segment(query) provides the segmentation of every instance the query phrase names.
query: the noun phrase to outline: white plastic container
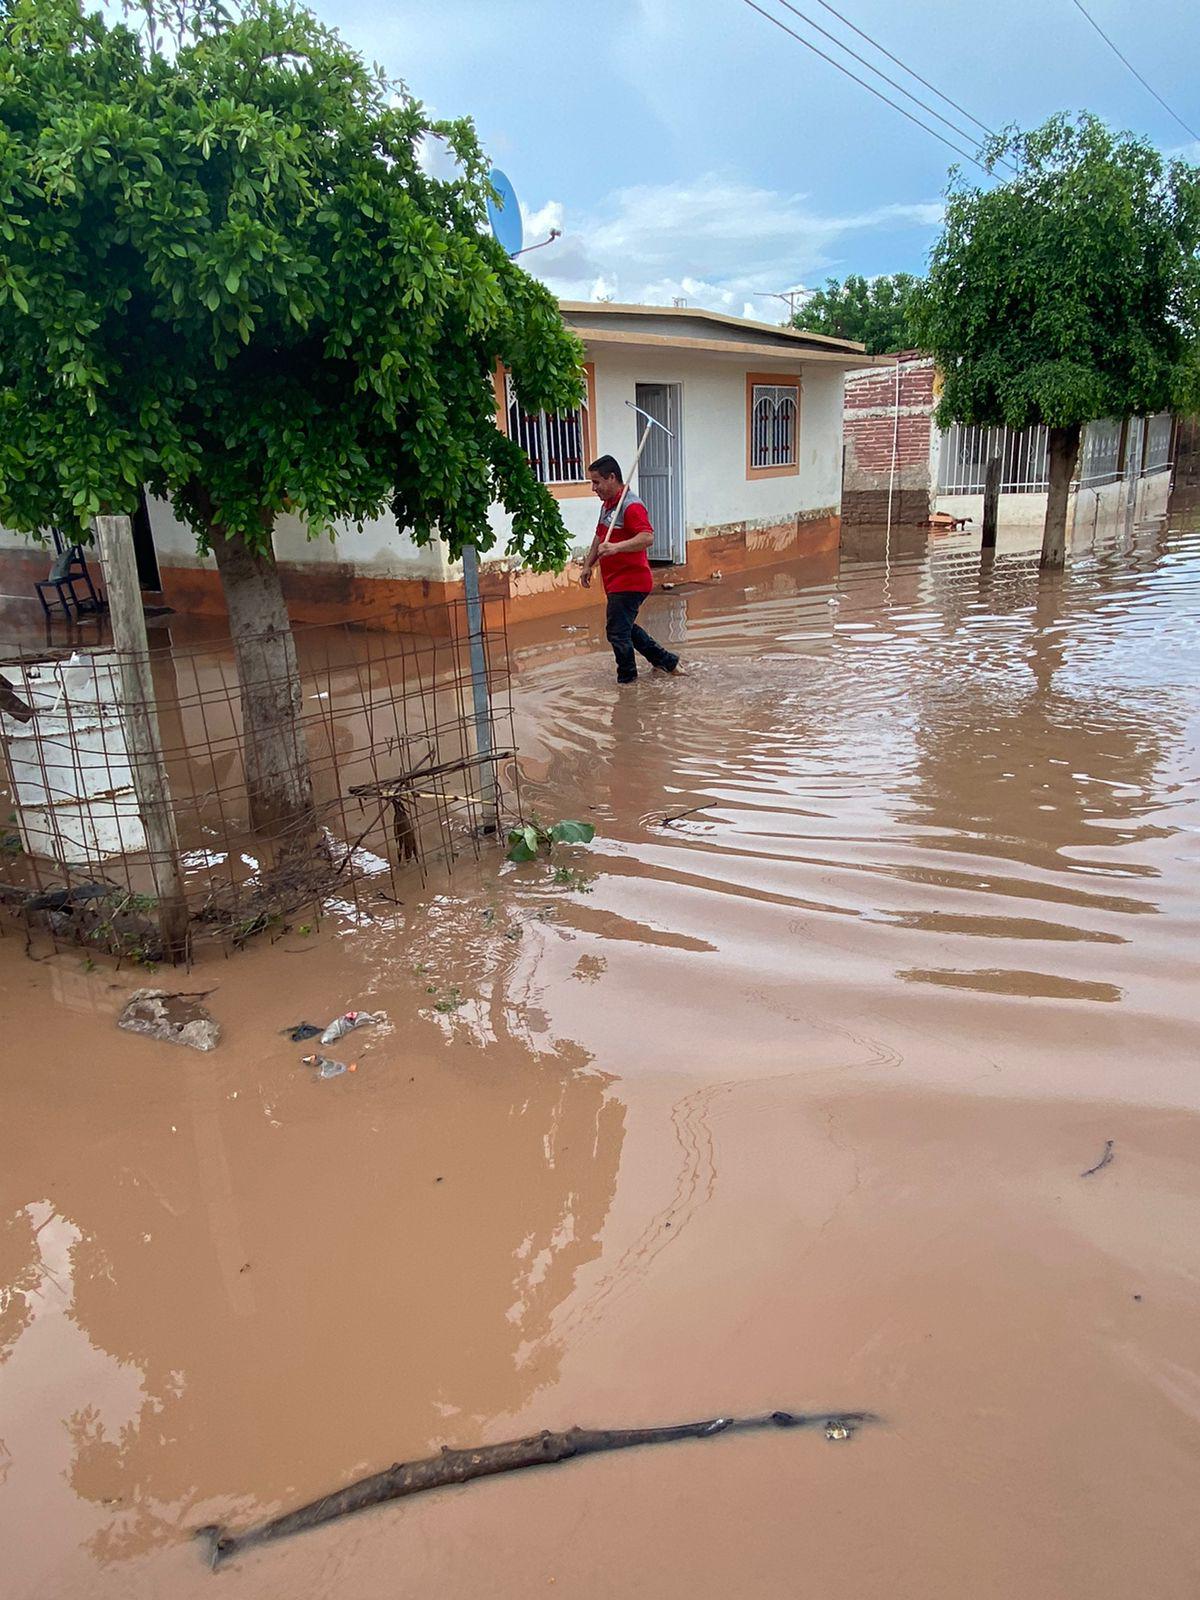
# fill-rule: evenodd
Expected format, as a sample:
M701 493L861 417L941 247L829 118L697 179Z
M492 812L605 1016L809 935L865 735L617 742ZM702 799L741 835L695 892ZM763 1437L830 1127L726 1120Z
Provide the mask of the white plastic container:
M0 713L0 729L10 769L23 848L29 853L69 865L144 850L146 840L135 793L119 691L120 681L115 654L109 651L78 652L68 660L24 664L16 690L35 710L35 718L26 724Z

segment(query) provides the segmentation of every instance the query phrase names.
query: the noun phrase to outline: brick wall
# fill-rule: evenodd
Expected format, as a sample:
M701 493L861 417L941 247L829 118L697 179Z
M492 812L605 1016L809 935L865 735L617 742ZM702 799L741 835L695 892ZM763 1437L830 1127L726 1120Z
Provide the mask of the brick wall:
M928 518L931 495L929 462L932 431L934 368L932 359L913 351L900 354L899 396L895 369L877 368L848 373L845 380L843 518L851 524L885 520L889 482L893 488L892 515L894 522L918 522Z
M843 491L842 520L844 526L881 525L886 524L888 513L888 489L871 489L847 490ZM894 525L913 525L925 522L930 515L930 495L927 488L906 488L897 483L892 492L891 520Z

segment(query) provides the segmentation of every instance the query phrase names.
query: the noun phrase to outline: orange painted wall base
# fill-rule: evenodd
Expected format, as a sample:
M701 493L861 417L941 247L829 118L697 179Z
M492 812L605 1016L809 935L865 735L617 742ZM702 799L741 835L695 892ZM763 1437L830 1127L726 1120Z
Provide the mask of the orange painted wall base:
M284 590L292 620L302 624L350 622L402 631L421 614L423 626L449 632L451 603L462 598L461 582L363 576L346 563L322 562L318 564L280 564ZM726 525L689 540L687 562L658 571L659 580L679 585L790 560L838 550L841 516L832 513L812 519L796 517L769 528L756 528L740 523ZM543 574L485 566L480 578L484 599L504 600L510 620L517 621L577 610L596 604L598 584L588 591L578 584L578 568L574 564L561 573ZM218 573L211 569L163 565L160 569L163 586L160 600L180 613L218 617L226 614ZM8 598L33 597L33 581L46 576L52 557L44 551L0 551L0 588Z

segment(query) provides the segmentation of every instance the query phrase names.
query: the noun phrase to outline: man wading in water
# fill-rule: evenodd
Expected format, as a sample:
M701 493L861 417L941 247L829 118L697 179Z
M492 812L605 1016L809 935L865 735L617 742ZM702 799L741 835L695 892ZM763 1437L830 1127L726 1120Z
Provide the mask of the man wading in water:
M624 486L619 463L609 454L591 463L588 470L593 491L603 503L596 534L580 575L582 585L589 588L593 570L599 562L607 602L606 634L615 655L618 683L635 682L638 675L635 651L644 656L654 668L673 675L679 673L679 658L660 645L635 622L640 607L653 588L653 577L646 552L653 542L653 530L644 503Z

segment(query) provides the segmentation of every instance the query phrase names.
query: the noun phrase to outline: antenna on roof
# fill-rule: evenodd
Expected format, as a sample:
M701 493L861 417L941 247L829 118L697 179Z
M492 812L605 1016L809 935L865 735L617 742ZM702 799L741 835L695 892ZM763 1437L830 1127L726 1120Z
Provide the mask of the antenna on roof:
M783 292L763 291L764 297L776 298L785 302L789 309L789 318L794 318L809 295L810 291L802 287Z

